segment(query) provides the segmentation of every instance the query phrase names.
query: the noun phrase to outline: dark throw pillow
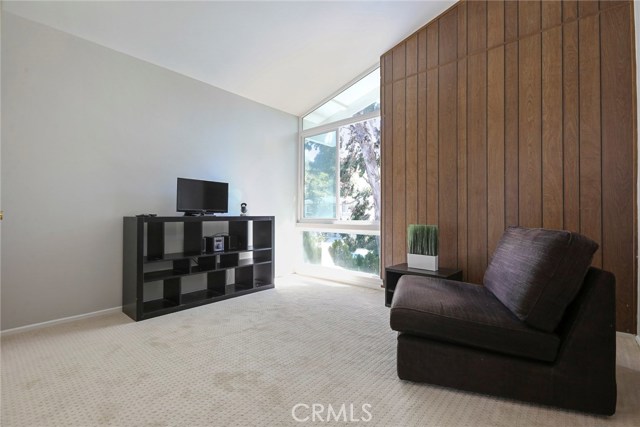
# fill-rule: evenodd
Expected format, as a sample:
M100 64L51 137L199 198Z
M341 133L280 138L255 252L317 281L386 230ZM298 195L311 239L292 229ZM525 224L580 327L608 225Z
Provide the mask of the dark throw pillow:
M566 308L578 293L598 245L587 237L568 231L509 227L500 240L484 276L483 283L495 296L521 320L533 327L550 332L556 328L562 317Z

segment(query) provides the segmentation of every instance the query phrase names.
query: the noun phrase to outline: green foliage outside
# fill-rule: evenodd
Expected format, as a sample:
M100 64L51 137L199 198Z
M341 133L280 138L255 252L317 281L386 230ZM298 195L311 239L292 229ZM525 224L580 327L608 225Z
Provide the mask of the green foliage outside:
M351 202L350 220L380 220L380 122L378 118L352 124L341 128L339 133L340 137L341 156L340 163L340 193L342 201ZM352 235L342 234L342 239L333 242L329 250L335 264L342 267L352 270L378 274L380 266L379 245L379 236L365 235ZM369 185L359 186L355 177L362 178ZM369 251L366 255L356 254L356 249L365 249Z
M308 162L305 166L304 184L305 204L305 218L323 218L335 216L335 195L336 147L329 146L315 142L308 138L305 142L305 151L314 153L313 161Z
M379 274L379 265L380 261L379 254L379 236L341 234L342 238L339 240L335 240L329 248L329 251L336 265L351 270L375 274ZM367 249L369 252L364 255L354 253L358 248Z
M380 119L376 118L348 125L339 129L340 165L340 201L343 207L343 220L380 221ZM332 240L328 250L334 264L347 269L375 274L379 274L379 236L331 233L323 233L303 232L304 258L306 262L317 264L321 262L322 256L321 243ZM322 207L322 201L335 198L335 180L336 148L320 144L307 139L305 143L306 158L314 159L305 164L305 217L310 218L330 217L326 206Z

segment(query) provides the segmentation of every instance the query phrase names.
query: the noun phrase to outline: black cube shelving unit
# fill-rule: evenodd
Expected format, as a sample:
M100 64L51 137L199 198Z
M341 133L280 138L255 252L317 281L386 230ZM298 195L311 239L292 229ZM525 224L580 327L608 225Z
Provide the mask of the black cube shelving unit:
M274 244L275 218L271 216L204 216L198 217L178 216L172 217L124 217L123 254L123 312L137 321L146 319L263 290L274 288ZM237 238L238 247L218 252L203 252L203 224L210 221L227 223L228 234ZM165 224L174 222L183 223L183 250L179 252L166 252L165 247ZM206 275L205 287L183 293L182 278L193 275ZM149 291L154 282L161 291L161 295ZM231 269L234 274L227 274Z

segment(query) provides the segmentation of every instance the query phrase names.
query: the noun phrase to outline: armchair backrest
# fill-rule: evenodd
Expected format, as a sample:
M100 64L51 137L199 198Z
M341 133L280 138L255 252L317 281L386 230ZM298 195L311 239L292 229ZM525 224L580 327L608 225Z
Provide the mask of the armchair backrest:
M552 230L536 228L509 227L500 240L485 274L483 283L495 296L521 320L535 328L550 332L556 329L567 307L579 291L598 245L590 239L577 233L561 230Z

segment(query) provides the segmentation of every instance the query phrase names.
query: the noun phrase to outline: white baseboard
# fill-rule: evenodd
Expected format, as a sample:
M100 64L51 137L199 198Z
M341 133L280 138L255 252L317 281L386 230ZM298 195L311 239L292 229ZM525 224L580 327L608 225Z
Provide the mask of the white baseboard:
M39 323L19 327L0 331L0 335L2 337L24 332L40 329L51 326L70 322L78 320L110 314L122 311L122 306L97 311L63 318Z
M639 346L640 346L640 335L636 335L635 338Z

